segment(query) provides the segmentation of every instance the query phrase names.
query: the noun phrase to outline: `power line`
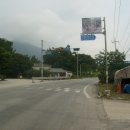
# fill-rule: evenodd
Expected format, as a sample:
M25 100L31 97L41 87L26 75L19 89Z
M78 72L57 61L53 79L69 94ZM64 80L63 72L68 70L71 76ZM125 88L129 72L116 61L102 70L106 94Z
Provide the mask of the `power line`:
M117 40L115 38L114 41L111 42L115 44L115 51L117 50L117 44L115 43L119 43L119 41L115 41Z
M127 36L126 40L124 44L124 50L126 45L127 45L127 41L129 40L130 36L130 31Z
M116 40L118 38L118 34L119 26L120 18L121 6L121 0L120 0L119 7L118 20L117 25L116 36Z
M115 29L116 17L116 0L115 0L115 4L114 15L114 21L113 34L113 39L115 39Z
M126 27L120 40L121 40L121 44L122 43L126 35L126 33L130 24L130 17L129 19Z

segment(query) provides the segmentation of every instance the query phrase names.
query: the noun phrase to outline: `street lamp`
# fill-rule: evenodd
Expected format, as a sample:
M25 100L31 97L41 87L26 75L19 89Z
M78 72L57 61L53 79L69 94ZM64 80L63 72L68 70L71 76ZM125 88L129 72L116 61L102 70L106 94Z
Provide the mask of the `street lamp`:
M41 40L41 76L43 80L43 40Z
M79 52L80 48L73 48L73 50L77 52L77 79L78 77L78 50Z

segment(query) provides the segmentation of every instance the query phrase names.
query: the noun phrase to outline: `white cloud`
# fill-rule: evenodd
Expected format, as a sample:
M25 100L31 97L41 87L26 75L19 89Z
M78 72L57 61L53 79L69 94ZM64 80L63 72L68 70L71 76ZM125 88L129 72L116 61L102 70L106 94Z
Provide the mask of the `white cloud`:
M0 0L0 20L1 18L0 27L0 35L3 37L22 42L27 42L37 45L35 46L40 46L40 42L43 38L46 47L59 46L65 46L69 44L73 47L80 47L82 52L87 54L91 54L93 55L104 49L104 39L103 35L97 35L97 39L94 41L86 41L84 42L80 41L81 25L81 18L84 17L106 17L107 32L108 50L114 50L114 46L111 42L113 35L114 12L114 0L21 0ZM126 25L129 18L129 7L130 1L126 0L122 2L121 14L120 19L119 38L121 37L123 30ZM122 48L123 44L121 43L116 47ZM126 45L128 46L128 42Z

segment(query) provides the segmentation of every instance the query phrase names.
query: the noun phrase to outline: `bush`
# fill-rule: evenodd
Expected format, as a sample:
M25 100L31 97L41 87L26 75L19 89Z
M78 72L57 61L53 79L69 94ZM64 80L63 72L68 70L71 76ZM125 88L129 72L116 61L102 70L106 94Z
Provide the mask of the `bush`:
M26 78L39 77L40 77L41 73L39 70L35 70L31 69L32 70L29 70L23 73L23 76Z
M5 80L6 77L4 75L0 75L0 80L3 80L1 81Z

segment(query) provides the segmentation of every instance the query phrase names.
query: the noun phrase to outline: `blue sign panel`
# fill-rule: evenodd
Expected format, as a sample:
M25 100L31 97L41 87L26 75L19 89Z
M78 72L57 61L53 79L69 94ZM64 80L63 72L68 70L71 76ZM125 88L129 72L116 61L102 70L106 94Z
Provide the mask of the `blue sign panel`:
M81 39L82 41L89 40L95 40L96 38L96 36L92 34L87 34L89 35L81 35Z

